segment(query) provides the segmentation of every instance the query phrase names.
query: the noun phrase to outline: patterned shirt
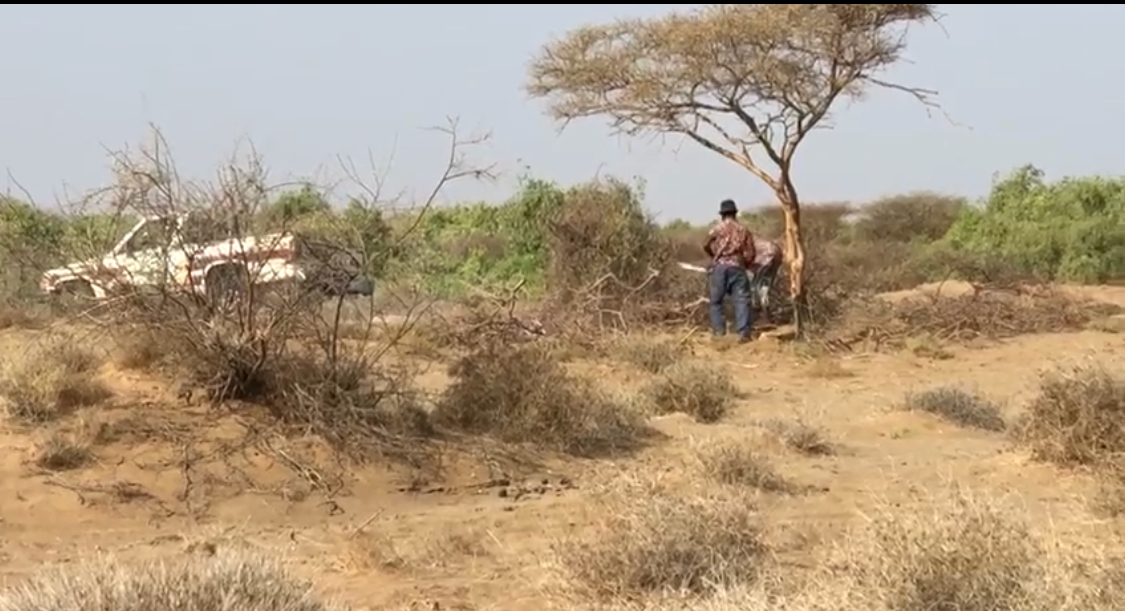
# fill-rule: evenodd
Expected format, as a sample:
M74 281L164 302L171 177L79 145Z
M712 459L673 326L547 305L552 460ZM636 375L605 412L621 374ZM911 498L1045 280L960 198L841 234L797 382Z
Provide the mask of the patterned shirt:
M751 262L755 261L755 241L750 231L735 219L724 219L710 230L704 248L707 254L711 256L715 265L731 265L744 268Z
M780 245L775 241L754 236L754 245L756 256L754 260L754 267L759 269L764 268L780 260L782 256L782 251Z

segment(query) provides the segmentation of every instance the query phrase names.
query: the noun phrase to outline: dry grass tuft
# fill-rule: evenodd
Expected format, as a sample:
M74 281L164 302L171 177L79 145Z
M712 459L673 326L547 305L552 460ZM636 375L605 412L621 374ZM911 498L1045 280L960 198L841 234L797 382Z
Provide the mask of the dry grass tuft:
M767 561L767 549L751 501L744 496L735 494L683 497L650 487L617 492L607 498L601 513L602 521L592 535L568 540L557 546L556 551L565 576L574 593L583 598L608 599L630 599L647 595L666 593L704 594L757 579Z
M172 610L213 611L326 611L343 607L315 599L309 585L289 577L278 565L263 557L223 551L215 555L194 554L167 561L152 561L135 564L122 564L108 561L69 566L47 571L0 593L0 609L7 611L143 611Z
M802 420L791 422L779 420L771 420L764 423L764 427L778 435L787 447L807 456L830 456L836 454L837 450L836 445L827 439L825 433L820 429Z
M41 424L55 420L77 407L95 404L109 397L109 390L96 378L96 370L101 363L101 357L72 338L56 337L36 345L25 354L10 354L0 373L0 392L8 417L25 424Z
M906 409L929 413L961 426L996 432L1004 431L1007 425L997 405L969 391L954 387L940 387L917 393L908 393L904 405Z
M687 351L684 345L678 342L670 340L655 341L636 337L629 337L619 342L617 346L621 359L648 373L659 374L683 359Z
M739 486L757 489L765 492L792 493L796 491L796 486L777 473L767 457L753 448L744 441L729 440L703 446L697 449L700 463L704 474L709 478L724 485Z
M577 455L587 456L636 449L651 432L644 423L643 414L630 402L606 393L589 380L569 374L545 348L533 345L517 346L495 345L477 350L459 360L450 370L455 379L440 398L433 413L436 422L465 432L492 435L509 442L541 444Z
M76 437L55 433L46 438L39 448L34 461L37 466L48 471L62 471L76 469L84 466L92 460L93 454L89 444Z
M1047 374L1041 381L1039 394L1028 406L1027 422L1022 432L1022 439L1031 445L1036 458L1062 465L1098 465L1117 461L1125 452L1125 378L1113 375L1101 367L1093 366Z
M642 391L643 396L651 403L657 413L665 414L679 412L691 415L697 422L712 423L721 420L740 393L727 373L708 366L694 364L680 363L670 368L660 377L649 383Z

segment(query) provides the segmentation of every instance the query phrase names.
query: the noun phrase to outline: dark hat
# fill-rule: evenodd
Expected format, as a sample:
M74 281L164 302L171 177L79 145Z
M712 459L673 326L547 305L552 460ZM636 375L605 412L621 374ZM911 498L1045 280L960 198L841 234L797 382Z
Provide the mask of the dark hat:
M736 205L734 201L730 199L726 199L721 202L719 208L719 215L733 214L737 214L738 210Z

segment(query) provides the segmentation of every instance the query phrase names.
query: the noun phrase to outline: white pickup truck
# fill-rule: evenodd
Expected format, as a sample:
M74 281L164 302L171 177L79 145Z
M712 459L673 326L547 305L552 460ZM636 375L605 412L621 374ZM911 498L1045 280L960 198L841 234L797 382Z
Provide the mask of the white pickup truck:
M214 304L247 286L286 284L312 288L328 295L353 294L371 295L374 289L373 282L362 274L358 257L343 248L286 232L253 237L214 239L228 235L220 225L200 213L143 218L103 258L74 263L44 272L40 281L41 291L52 295L67 294L101 300L132 291L165 288L205 297Z

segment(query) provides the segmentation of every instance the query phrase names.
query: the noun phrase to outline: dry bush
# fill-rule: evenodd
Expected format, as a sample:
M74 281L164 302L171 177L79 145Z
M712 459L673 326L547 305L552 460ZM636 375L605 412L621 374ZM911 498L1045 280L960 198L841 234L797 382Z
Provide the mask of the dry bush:
M635 337L628 337L617 343L618 353L623 360L646 372L653 374L659 374L683 359L687 352L686 347L680 342L669 340L661 340L657 341Z
M550 288L543 318L563 327L579 327L588 331L604 328L621 329L668 315L666 302L683 289L682 277L673 273L671 248L657 224L647 215L637 192L628 185L613 179L595 181L568 190L559 209L553 212L547 226L549 257L547 284ZM699 297L697 277L691 298Z
M555 550L567 581L578 597L599 599L629 599L663 593L706 594L725 587L752 582L759 577L768 559L760 525L751 500L740 494L731 493L684 497L650 486L612 492L599 506L600 522L592 533L563 541Z
M679 363L669 368L660 376L653 380L642 389L642 394L656 411L661 414L678 412L690 415L698 422L709 423L717 422L724 416L740 393L727 373L714 367L688 363Z
M779 435L786 446L796 451L809 456L830 456L836 454L836 446L828 440L822 430L806 422L799 420L792 422L777 420L772 420L764 423L765 428Z
M893 302L870 298L853 300L836 320L828 336L833 342L846 345L867 342L880 346L902 347L906 339L913 336L925 336L941 342L1007 338L1020 335L1062 332L1082 329L1092 320L1119 311L1117 306L1076 299L1047 288L1035 287L1006 292L978 289L974 293L955 297L915 297Z
M751 446L744 440L731 440L706 445L697 449L697 455L703 472L705 476L721 484L754 488L765 492L788 493L795 492L796 488L793 484L776 472L768 458Z
M1022 439L1031 445L1035 458L1063 465L1091 465L1096 466L1119 461L1125 454L1125 378L1112 374L1098 366L1085 366L1066 371L1053 372L1044 376L1040 384L1039 393L1029 404L1026 424L1022 431Z
M265 406L282 422L318 434L336 449L353 459L362 462L376 456L416 460L424 458L425 440L437 435L420 394L413 386L411 370L374 362L373 358L362 352L356 354L338 353L335 358L292 356L278 364L286 367L284 381Z
M177 611L326 611L343 607L318 600L313 594L310 586L289 576L274 562L263 557L222 551L215 555L194 554L170 560L125 564L108 561L68 566L44 572L19 585L0 592L0 609L7 611Z
M854 581L852 606L835 606L826 608L845 609L860 608L884 611L954 610L959 611L1049 611L1117 608L1125 583L1119 568L1096 553L1086 555L1085 550L1068 550L1060 558L1029 529L1027 521L1013 517L1012 508L960 493L950 500L926 503L933 511L887 509L869 521L864 533L846 541L844 572Z
M999 406L965 389L954 387L940 387L924 391L908 393L903 406L909 410L926 412L961 426L996 432L1004 431L1007 426Z
M650 434L640 411L630 402L608 394L589 380L571 375L543 346L488 344L461 358L449 369L454 379L439 400L433 414L436 422L465 432L492 435L509 442L542 444L576 455L592 455L634 449Z
M89 443L75 436L62 434L57 432L47 437L39 447L34 460L35 465L47 471L62 471L76 469L86 465L93 457L93 453Z
M25 354L9 353L0 372L0 394L9 417L24 424L40 424L57 419L77 407L95 404L107 398L111 393L97 377L97 369L101 363L101 358L73 337L52 337L35 344Z

